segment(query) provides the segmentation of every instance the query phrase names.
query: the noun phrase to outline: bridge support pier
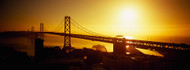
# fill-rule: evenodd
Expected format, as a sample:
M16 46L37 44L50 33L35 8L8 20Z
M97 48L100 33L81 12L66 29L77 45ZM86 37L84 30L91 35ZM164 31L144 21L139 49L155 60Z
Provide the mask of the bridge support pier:
M118 54L126 54L126 48L125 43L126 45L125 40L125 38L121 39L123 40L113 39L113 53Z
M35 57L38 57L36 58L41 57L43 48L44 48L43 42L45 41L39 38L38 38L36 39L35 40Z

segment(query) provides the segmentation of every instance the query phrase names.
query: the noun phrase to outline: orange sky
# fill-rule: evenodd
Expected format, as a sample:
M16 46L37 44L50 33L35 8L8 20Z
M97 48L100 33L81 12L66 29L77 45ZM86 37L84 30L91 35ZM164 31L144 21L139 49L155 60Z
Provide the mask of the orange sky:
M69 15L73 19L78 23L88 29L101 34L108 34L114 36L119 34L122 35L126 35L133 36L137 38L142 39L148 36L190 36L190 1L186 0L7 0L0 2L1 7L0 18L1 22L0 31L21 31L26 30L34 26L35 30L39 30L39 26L42 21L47 29L52 30L65 18L63 17ZM72 25L72 33L83 33L77 29Z

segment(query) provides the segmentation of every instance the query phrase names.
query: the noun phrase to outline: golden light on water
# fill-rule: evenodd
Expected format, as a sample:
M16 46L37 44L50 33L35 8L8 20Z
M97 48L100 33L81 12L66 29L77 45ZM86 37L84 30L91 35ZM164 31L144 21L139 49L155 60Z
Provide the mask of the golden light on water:
M163 57L165 56L155 51L153 51L145 49L135 48L140 51L144 54L157 56L162 57Z

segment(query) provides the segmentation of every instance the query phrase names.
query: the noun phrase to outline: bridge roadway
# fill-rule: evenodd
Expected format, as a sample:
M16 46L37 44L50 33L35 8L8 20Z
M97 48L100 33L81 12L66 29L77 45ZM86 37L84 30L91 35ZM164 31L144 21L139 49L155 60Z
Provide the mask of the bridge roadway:
M95 36L88 35L76 34L70 34L70 37L72 37L84 39L95 41L105 42L108 43L114 43L114 39L115 40L118 42L122 42L123 40L127 41L125 42L127 46L128 45L132 47L145 49L149 49L164 50L162 51L168 50L166 51L170 50L168 51L173 50L181 50L190 51L190 45L182 44L171 43L157 42L152 41L136 40L127 39L123 38L111 37ZM62 36L69 35L69 34L54 32L42 32L44 33L58 35ZM41 32L36 32L39 33Z

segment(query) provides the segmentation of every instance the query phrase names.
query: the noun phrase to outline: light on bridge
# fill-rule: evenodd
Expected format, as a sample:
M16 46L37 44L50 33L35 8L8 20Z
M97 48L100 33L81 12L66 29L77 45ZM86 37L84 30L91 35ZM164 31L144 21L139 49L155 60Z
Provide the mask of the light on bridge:
M126 52L126 54L130 54L130 52Z
M125 42L131 44L133 42L129 41L127 41Z
M128 48L130 46L128 45L125 47Z

